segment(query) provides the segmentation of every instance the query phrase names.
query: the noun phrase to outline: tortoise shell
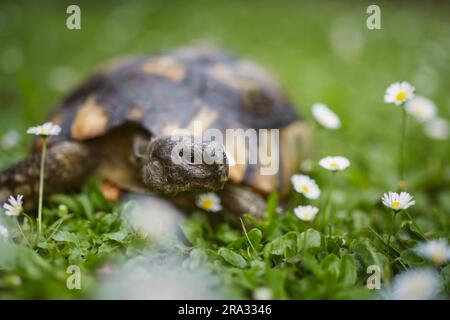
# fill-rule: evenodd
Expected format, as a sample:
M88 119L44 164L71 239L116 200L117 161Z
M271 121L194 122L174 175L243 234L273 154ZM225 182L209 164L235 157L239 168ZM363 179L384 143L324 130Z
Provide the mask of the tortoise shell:
M292 105L284 95L277 80L268 72L252 61L241 59L220 49L208 47L186 47L159 56L128 58L106 64L95 73L82 85L65 99L51 116L51 121L60 125L62 129L61 135L49 138L49 143L53 144L63 140L73 140L84 141L103 136L127 123L135 123L146 129L152 136L171 135L174 130L182 128L192 131L195 121L201 121L202 129L217 128L223 132L227 129L280 129L280 168L276 174L262 175L260 171L261 163L251 164L240 164L230 167L230 182L235 183L243 183L266 195L277 188L283 191L289 190L289 178L297 168L308 140L309 126L299 118ZM233 157L249 145L225 145L228 151ZM259 141L259 148L269 142Z

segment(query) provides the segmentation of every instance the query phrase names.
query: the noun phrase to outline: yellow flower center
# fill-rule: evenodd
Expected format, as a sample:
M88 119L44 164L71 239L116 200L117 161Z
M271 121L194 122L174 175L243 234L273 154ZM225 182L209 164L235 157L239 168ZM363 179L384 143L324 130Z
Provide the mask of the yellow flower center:
M337 163L333 162L334 163L330 163L330 167L335 168L337 167Z
M17 214L21 213L22 209L22 206L18 204L12 206L13 211Z
M208 209L209 209L213 208L214 204L214 200L210 198L206 199L205 198L202 202L202 204L203 208Z
M407 93L403 91L399 91L401 92L397 93L396 98L398 101L404 101L407 97Z
M445 258L444 252L441 251L441 250L437 250L431 254L430 259L434 262L438 264L440 264L444 262Z
M300 188L303 192L307 193L311 190L304 184L303 183L300 187Z
M392 200L391 205L393 208L398 208L400 205L401 204L397 201L393 201Z

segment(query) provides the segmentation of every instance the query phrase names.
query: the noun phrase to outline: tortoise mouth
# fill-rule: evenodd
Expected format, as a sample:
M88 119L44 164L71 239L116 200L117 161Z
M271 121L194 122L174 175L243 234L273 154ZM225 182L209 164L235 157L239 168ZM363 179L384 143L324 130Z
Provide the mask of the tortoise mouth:
M193 192L211 192L221 190L228 180L228 165L217 165L217 167L213 173L201 178L197 177L187 176L179 173L179 169L174 172L163 173L164 178L160 180L155 179L155 172L152 173L148 172L146 176L151 175L151 179L147 178L144 182L147 187L152 192L167 196L174 196L180 193Z

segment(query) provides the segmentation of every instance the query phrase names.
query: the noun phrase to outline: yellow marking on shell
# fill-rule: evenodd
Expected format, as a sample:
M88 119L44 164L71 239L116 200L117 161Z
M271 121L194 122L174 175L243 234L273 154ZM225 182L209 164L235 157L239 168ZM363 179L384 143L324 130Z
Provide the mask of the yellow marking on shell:
M234 70L233 66L223 64L219 63L220 64L216 64L210 68L210 72L213 77L217 80L226 84L234 88L241 90L256 90L260 88L257 82L251 79L241 76Z
M135 58L129 57L118 57L107 62L100 66L98 73L105 75L110 75L116 71L119 67L123 65L127 62L131 61Z
M235 164L229 168L229 174L228 176L230 181L237 184L244 180L248 161L248 154L244 135L239 133L241 132L237 130L232 133L236 134L232 138L228 136L225 136L225 148L228 154L232 157L235 162Z
M264 83L266 83L268 87L271 87L281 92L281 87L280 82L274 75L267 70L263 68L255 62L248 60L242 60L236 63L236 69L242 74L247 74L252 75L252 79L257 79Z
M128 115L128 119L137 121L137 120L141 119L144 114L143 110L141 108L137 107L132 107Z
M147 74L151 74L160 76L164 77L173 81L181 81L185 77L186 73L186 69L185 65L181 62L171 57L159 57L161 58L152 59L141 66L141 71Z
M282 99L287 99L287 96L281 85L280 81L273 73L254 62L249 60L240 60L235 65L235 69L238 70L240 75L249 75L254 82L258 84L258 88L260 88L258 91L252 90L250 87L250 96L254 98L256 93L259 99L264 99L265 97L264 91L261 88L264 88L269 91L268 94L273 94L280 97ZM265 100L260 100L261 104Z
M217 111L215 111L210 108L206 106L201 108L199 112L195 115L188 125L186 129L193 135L195 135L199 136L203 135L203 131L209 128L213 122L217 119L219 115Z
M279 183L278 176L280 168L279 158L280 160L279 151L279 143L271 130L267 130L267 134L264 133L259 135L258 148L258 163L248 182L254 189L263 194L267 195L276 189Z
M167 135L168 136L176 134L176 131L180 129L179 123L177 122L175 123L169 123L163 127L162 132L163 135Z
M251 71L255 68L244 65L248 69L247 71L241 70L241 64L232 65L216 64L209 70L215 79L228 85L229 86L239 90L244 107L246 112L257 115L266 113L270 110L271 104L268 96L261 84L265 82L269 88L272 84L272 81L270 81L268 76L257 75L255 78ZM257 78L261 76L261 80ZM264 71L260 71L261 74Z
M243 180L245 176L246 166L243 164L237 164L229 168L229 174L228 176L229 180L233 182L234 183L239 183Z
M83 140L99 136L107 131L108 116L104 112L104 108L96 102L95 96L89 96L86 100L84 104L79 109L76 116L71 128L72 137L79 140Z
M312 148L311 144L312 138L312 129L310 125L302 121L297 121L280 130L280 135L281 165L280 172L282 185L280 185L280 191L282 195L286 195L289 191L291 187L290 178L293 174L299 170L300 163L309 156Z

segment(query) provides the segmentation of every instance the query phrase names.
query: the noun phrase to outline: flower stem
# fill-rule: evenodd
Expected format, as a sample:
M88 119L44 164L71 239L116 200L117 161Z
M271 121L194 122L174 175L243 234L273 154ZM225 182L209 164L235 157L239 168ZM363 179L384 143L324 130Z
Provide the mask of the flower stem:
M32 233L34 233L34 219L32 219L29 215L24 212L22 212L22 215L28 220L30 224L32 229Z
M256 256L258 255L258 251L256 249L248 236L248 234L244 223L241 217L240 219L241 225L245 236L249 244L249 245L253 250Z
M399 187L400 189L404 189L404 183L405 185L404 176L404 154L406 135L407 114L406 110L404 106L402 106L402 111L401 132L401 137L399 150L399 154L398 173L400 181L399 182Z
M308 229L306 225L305 226L304 236L303 249L303 256L306 256L307 244L307 233Z
M406 215L408 218L416 228L417 230L424 239L427 240L427 239L424 234L423 232L412 217L407 210L403 210Z
M331 206L330 202L334 186L334 184L336 172L332 172L332 176L331 178L329 190L327 196L323 205L323 227L325 228L326 225L332 217L330 216Z
M392 214L391 224L391 228L390 232L388 236L387 244L390 245L390 241L392 236L394 235L395 223L396 212L394 210Z
M20 231L24 239L29 247L32 248L32 247L28 239L25 235L22 228L21 227L19 221L17 221L17 224L18 228Z
M34 219L32 219L29 215L22 211L22 215L27 219L30 224L31 228L31 234L34 235L35 226L34 223ZM33 242L33 245L30 247L34 248L35 244L35 240L36 239L32 238Z
M46 148L46 138L43 137L43 144L41 158L40 169L40 173L39 194L38 212L37 227L37 240L38 242L42 231L42 218L43 204L44 182L45 170Z

